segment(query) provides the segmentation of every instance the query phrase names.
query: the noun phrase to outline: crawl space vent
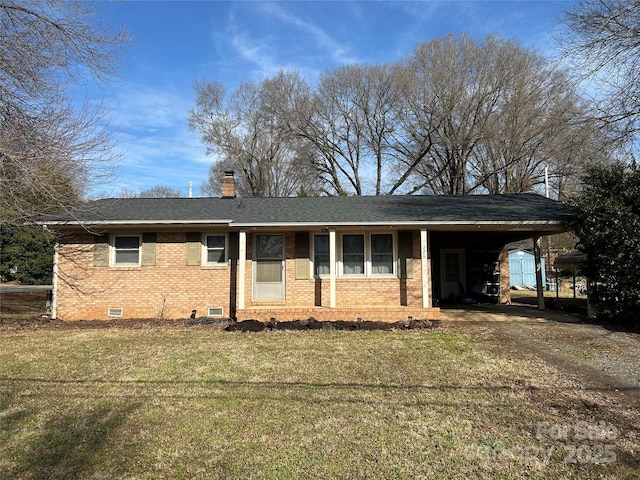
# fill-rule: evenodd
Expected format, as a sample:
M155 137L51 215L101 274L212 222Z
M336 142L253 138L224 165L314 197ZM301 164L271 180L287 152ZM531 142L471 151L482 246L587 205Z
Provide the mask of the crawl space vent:
M119 318L121 318L123 315L123 309L121 308L109 308L108 311L108 317Z
M223 308L221 307L212 307L208 308L208 316L211 317L219 317L223 315Z

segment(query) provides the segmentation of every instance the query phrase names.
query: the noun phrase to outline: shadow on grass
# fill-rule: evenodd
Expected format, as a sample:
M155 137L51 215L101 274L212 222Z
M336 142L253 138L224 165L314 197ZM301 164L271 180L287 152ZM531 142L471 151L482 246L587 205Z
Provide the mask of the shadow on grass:
M104 449L108 446L111 432L126 424L130 416L138 405L133 402L126 406L103 405L67 413L47 419L41 427L34 429L39 412L18 407L14 411L3 416L2 422L4 432L0 438L4 439L4 455L12 460L6 471L0 471L0 478L88 478L100 473L109 473L122 458L112 458L113 462L108 466L109 454L103 455ZM21 435L22 427L35 433L26 437ZM28 438L27 442L18 437ZM13 432L14 439L10 437Z
M408 384L340 382L269 381L237 381L221 379L209 380L106 380L98 379L76 380L0 377L0 382L42 384L64 388L66 386L94 391L94 395L89 391L84 391L80 394L67 394L72 397L103 398L117 397L121 398L129 396L120 394L100 395L99 388L121 388L125 391L135 391L135 398L156 397L156 391L162 391L162 397L171 398L222 398L233 397L232 391L239 389L263 389L273 392L281 392L281 395L273 395L273 400L283 400L283 396L291 400L296 400L293 392L315 390L326 392L330 390L341 391L351 390L355 392L365 391L412 392L417 393L431 391L493 392L519 390L537 390L537 388L526 385L515 385L510 382L492 385L482 384L470 385L458 384ZM640 392L640 386L585 387L581 390L601 392L618 391ZM147 395L136 390L136 387L149 388ZM574 391L573 387L560 388L556 386L556 390ZM225 394L210 389L222 389L228 389ZM170 393L172 388L183 393L177 394ZM195 393L202 388L207 394ZM301 398L304 402L308 399L305 393ZM60 396L65 397L64 392Z

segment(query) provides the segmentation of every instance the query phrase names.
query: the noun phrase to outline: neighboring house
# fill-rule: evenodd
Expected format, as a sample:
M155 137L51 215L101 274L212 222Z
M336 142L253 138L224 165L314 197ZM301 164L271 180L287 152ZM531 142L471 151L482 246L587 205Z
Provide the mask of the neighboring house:
M53 316L64 320L99 319L120 316L128 318L186 318L195 310L197 316L289 320L313 317L319 320L397 320L437 318L441 302L495 301L509 295L508 242L561 232L572 213L561 204L534 194L470 196L428 196L236 198L234 177L228 173L223 179L223 198L106 199L90 202L70 212L44 216L39 223L61 234L55 253Z

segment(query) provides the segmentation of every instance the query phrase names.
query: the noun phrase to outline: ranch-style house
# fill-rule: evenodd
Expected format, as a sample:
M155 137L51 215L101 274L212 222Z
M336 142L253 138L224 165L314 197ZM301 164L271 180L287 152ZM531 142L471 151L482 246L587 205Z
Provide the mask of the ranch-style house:
M391 321L439 318L439 306L448 303L503 302L509 299L508 243L562 232L572 213L561 203L533 194L448 196L358 196L263 198L243 198L236 196L236 179L230 171L224 176L222 198L143 198L105 199L88 202L69 211L42 217L39 223L60 234L55 250L52 317L66 320L123 318L188 318L194 310L200 316L282 321L314 317L318 320L366 320Z

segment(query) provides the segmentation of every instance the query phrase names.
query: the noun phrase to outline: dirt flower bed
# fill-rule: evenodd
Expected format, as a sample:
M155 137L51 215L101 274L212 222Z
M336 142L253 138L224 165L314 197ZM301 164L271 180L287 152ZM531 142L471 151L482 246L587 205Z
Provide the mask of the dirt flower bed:
M238 322L228 318L215 319L211 318L182 319L174 320L148 318L144 319L123 319L67 321L59 320L52 320L46 317L31 317L31 318L9 321L0 320L0 330L41 329L101 329L118 328L135 329L157 327L167 328L188 326L219 329L230 332L255 332L281 330L286 331L325 330L366 331L381 330L385 331L398 330L426 330L440 328L444 325L438 320L413 320L409 322L399 322L365 321L361 322L347 321L318 321L312 317L304 320L265 322L254 320L246 320Z

